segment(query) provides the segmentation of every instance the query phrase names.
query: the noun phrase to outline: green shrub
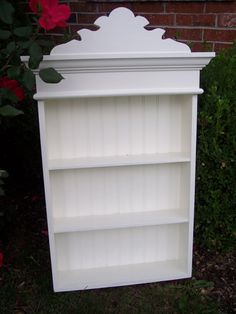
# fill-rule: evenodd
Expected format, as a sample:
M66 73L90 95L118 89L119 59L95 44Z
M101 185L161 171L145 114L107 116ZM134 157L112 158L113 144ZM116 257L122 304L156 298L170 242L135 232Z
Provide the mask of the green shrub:
M203 70L201 84L205 92L199 99L198 128L197 165L196 206L196 215L195 234L197 243L211 249L215 249L219 250L231 248L235 244L236 192L236 44L233 47L221 53Z

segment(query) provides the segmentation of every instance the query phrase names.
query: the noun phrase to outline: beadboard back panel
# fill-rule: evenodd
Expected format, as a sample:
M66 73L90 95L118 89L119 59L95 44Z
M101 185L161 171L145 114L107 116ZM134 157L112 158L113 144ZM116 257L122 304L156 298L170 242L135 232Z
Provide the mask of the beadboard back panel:
M189 103L191 96L124 96L122 97L82 98L78 99L60 100L54 100L48 101L45 105L46 127L49 159L58 159L100 156L129 155L140 154L169 153L189 153L191 133L191 107Z
M144 263L148 263L173 260L181 260L185 255L182 254L187 245L186 224L174 224L167 227L163 225L159 226L128 228L82 232L72 232L65 235L59 234L56 236L58 260L58 270L61 271L83 269L88 269L101 267Z
M93 215L105 215L147 211L168 210L178 209L181 212L187 213L188 199L186 194L188 194L188 179L189 165L184 163L170 163L172 164L153 165L123 166L68 170L52 171L50 174L53 212L55 217L71 217Z

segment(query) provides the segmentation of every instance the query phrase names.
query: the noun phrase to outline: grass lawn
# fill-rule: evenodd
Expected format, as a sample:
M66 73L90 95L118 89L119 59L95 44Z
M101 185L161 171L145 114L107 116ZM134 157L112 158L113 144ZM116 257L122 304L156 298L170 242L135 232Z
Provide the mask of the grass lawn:
M221 313L229 314L234 312L235 291L234 268L236 261L234 252L222 254L202 252L195 250L193 279L172 282L156 283L123 287L73 292L59 293L54 293L52 287L48 243L44 201L42 197L35 195L25 195L13 200L6 200L5 206L12 206L14 214L5 231L4 263L0 271L0 314L15 313L19 314L28 313L80 314L89 313L96 314L103 313L118 313L122 314L131 313L161 313L165 314L184 313L214 314Z

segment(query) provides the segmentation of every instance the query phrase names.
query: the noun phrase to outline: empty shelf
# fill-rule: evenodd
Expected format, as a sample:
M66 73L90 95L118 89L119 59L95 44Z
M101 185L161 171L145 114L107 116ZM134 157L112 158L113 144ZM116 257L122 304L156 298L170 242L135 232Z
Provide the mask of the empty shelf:
M54 287L55 291L63 291L80 289L81 290L96 288L118 286L146 283L147 282L152 282L168 280L172 280L191 277L184 265L184 262L180 260L168 260L166 261L150 262L137 264L112 266L77 270L58 271L57 274L58 279Z

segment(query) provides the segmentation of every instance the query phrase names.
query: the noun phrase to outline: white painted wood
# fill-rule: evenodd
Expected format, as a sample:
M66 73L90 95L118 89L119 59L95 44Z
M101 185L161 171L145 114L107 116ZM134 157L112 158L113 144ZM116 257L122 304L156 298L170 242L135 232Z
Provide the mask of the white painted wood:
M144 27L149 24L149 21L145 18L141 16L135 16L129 9L123 8L119 8L112 11L109 16L103 16L98 18L94 23L100 27L96 32L85 29L81 30L78 32L83 41L73 40L68 43L55 47L52 51L53 55L84 53L102 53L104 52L115 53L134 52L132 53L143 52L161 52L190 53L190 48L186 45L170 39L163 39L162 37L165 31L162 29L146 30Z
M157 153L153 154L142 154L136 155L132 154L122 155L117 155L93 157L67 158L69 159L50 159L48 162L49 170L54 170L75 169L84 168L105 167L120 166L135 165L154 164L171 163L186 162L190 162L190 156L185 153Z
M169 96L143 96L121 97L91 98L56 100L52 100L45 102L46 117L46 127L48 142L48 151L51 168L51 160L60 159L66 162L67 159L88 158L88 163L93 161L92 157L107 156L118 156L121 164L130 158L135 162L133 155L158 154L157 158L169 158L159 154L169 154L170 159L175 153L178 161L180 159L177 156L182 154L188 156L190 151L191 127L191 106L188 105L191 100L191 96ZM135 159L139 162L140 156ZM104 162L109 161L108 157Z
M52 100L61 99L65 99L85 97L93 98L96 97L124 96L141 95L139 96L150 95L189 95L187 94L193 95L202 94L204 90L200 89L186 88L172 88L171 90L168 88L156 88L149 89L151 88L141 89L142 88L136 89L116 89L99 90L77 91L68 91L62 92L58 91L54 92L49 91L47 92L38 93L34 95L34 99L39 100L45 100L54 99Z
M188 233L189 235L188 244L186 248L188 252L188 272L191 273L192 271L192 253L193 255L192 248L193 239L194 225L194 213L195 191L195 181L196 159L196 148L197 126L197 96L193 96L192 101L192 118L191 137L192 135L191 142L191 160L189 178L186 179L190 182L189 187L189 229Z
M95 230L107 229L122 228L144 226L175 224L179 223L188 222L187 212L187 208L181 208L178 209L162 210L139 212L130 212L113 214L95 215L84 215L72 217L54 217L54 232L59 233L80 231Z
M131 283L150 282L163 280L180 278L189 276L186 270L187 257L185 248L187 244L188 238L186 224L182 224L164 225L134 228L93 231L74 233L58 234L56 235L59 283L55 290L67 290L74 286L80 289L88 289L102 286L103 287L121 285L126 285Z
M119 8L112 11L109 16L100 17L95 23L100 26L99 31L81 30L81 41L74 40L54 48L50 56L45 56L40 68L53 67L62 73L64 79L58 84L46 84L38 76L39 69L35 70L36 76L37 92L34 98L39 100L39 117L50 248L54 291L64 291L126 285L191 277L193 232L197 109L197 95L203 92L199 87L199 72L213 57L215 53L192 53L187 45L161 37L165 33L161 28L149 32L143 27L149 23L144 17L136 16L128 9ZM23 56L22 60L27 63L28 58Z
M201 93L201 90L195 87L199 81L199 70L181 69L181 80L180 77L180 73L174 69L154 71L149 70L131 71L129 70L121 72L117 70L107 72L102 69L99 72L95 71L91 71L79 73L62 73L64 78L60 83L54 85L45 83L38 77L37 83L43 93L38 93L35 95L35 99L42 99L57 98L62 96L62 91L65 91L65 95L69 97L77 97L94 95L99 96L134 95L157 94L183 94L185 91L189 94L197 94ZM136 77L140 77L139 81Z
M79 232L75 232L55 235L56 247L58 264L57 268L59 271L97 268L107 266L123 265L162 261L183 259L187 256L180 256L179 254L182 243L179 242L180 234L187 231L185 224L173 224L165 226L166 225L144 227L128 228L104 230Z
M53 231L54 219L52 209L50 184L49 179L48 160L47 155L48 157L47 146L46 142L47 143L45 127L45 119L44 102L40 101L38 103L38 112L40 132L41 152L42 156L43 170L43 174L45 194L46 208L47 213L48 233L50 249L51 265L53 282L53 286L57 285L57 277L58 279L57 271L55 266L57 262L56 255L55 250L56 252L55 243L54 233Z
M184 263L180 260L172 260L166 261L133 264L105 267L86 269L63 271L58 271L58 283L55 287L56 292L62 291L81 290L119 286L122 286L136 284L149 283L159 281L174 280L186 278L191 276L183 265Z
M52 209L55 217L72 217L92 215L101 215L114 213L143 212L162 210L179 209L187 207L188 199L184 200L180 197L188 187L188 183L186 179L186 172L189 173L189 164L173 163L171 164L153 165L125 166L115 167L80 169L54 171L50 172L50 179L52 198Z

